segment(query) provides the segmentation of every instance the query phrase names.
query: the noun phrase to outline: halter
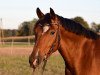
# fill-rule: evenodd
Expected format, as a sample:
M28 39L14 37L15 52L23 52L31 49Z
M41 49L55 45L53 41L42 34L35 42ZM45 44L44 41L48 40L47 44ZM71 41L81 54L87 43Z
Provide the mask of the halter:
M58 46L57 47L61 46L60 45L60 39L59 28L59 24L58 26L59 22L58 24L56 23L51 23L54 25L58 25L57 31L55 40L48 53L47 52L47 57L49 57L48 55L51 53L53 53L53 49L54 49L56 43L58 42ZM42 75L43 75L43 71L44 72L47 61L47 58L44 60L44 64L42 68ZM56 38L57 38L57 39L56 40Z
M51 23L54 25L58 25L56 36L56 38L54 42L49 51L47 54L53 53L53 48L54 50L55 45L57 42L56 41L58 40L58 47L60 46L59 42L60 44L60 40L59 29L59 25L56 23Z

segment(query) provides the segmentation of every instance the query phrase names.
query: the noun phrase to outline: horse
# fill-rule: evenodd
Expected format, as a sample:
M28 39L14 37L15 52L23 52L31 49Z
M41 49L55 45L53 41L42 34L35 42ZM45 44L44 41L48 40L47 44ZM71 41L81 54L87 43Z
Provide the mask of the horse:
M71 19L65 18L56 14L52 8L50 8L50 13L45 13L47 14L42 13L40 9L38 7L36 10L37 15L39 19L36 23L34 28L35 38L35 44L32 52L29 57L29 61L30 65L33 69L36 69L40 63L48 59L52 54L53 53L58 50L62 57L63 57L65 65L65 75L100 75L100 35L99 35L91 30L89 29L84 28L81 24L76 22Z

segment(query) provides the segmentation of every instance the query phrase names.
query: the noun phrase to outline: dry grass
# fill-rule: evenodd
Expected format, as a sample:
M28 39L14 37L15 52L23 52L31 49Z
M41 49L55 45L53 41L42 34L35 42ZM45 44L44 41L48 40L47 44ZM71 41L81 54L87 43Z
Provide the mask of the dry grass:
M28 61L28 57L31 52L32 52L33 48L34 47L29 47L25 46L27 47L12 47L14 48L8 47L3 47L1 48L0 46L0 75L32 75L32 70L29 65ZM56 54L52 55L48 61L44 74L45 75L64 75L64 63L61 56L57 53L54 53ZM35 75L41 75L41 68L40 66L37 70L36 68ZM12 53L11 55L11 51L12 49Z
M29 66L28 60L28 56L0 56L0 75L32 75L32 70ZM48 62L46 66L46 68L44 74L45 75L64 75L64 66L63 61L61 57L62 56L55 56L57 57L53 56L52 56ZM41 75L41 68L40 66L37 70L36 68L35 75Z

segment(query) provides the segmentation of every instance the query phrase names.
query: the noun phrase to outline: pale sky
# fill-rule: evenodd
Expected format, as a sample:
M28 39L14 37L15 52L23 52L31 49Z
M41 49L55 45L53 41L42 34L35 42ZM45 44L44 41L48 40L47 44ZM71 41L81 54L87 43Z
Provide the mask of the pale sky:
M80 16L84 18L89 23L93 22L100 23L100 0L0 0L0 18L4 19L3 20L3 28L8 29L17 29L20 24L24 21L30 21L34 18L37 18L36 12L36 8L38 7L40 8L42 12L46 13L49 12L50 7L54 9L55 13L66 18L73 18L77 16Z

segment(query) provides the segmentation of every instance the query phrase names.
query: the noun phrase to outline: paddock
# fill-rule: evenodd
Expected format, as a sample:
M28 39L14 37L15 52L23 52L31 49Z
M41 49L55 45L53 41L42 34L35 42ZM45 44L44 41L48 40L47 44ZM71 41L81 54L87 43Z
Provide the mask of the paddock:
M6 46L0 47L0 75L32 75L32 69L30 68L28 60L29 60L29 55L33 49L33 46L25 45L18 46L14 45L13 47L9 46ZM64 65L62 57L60 56L58 52L57 52L55 53L54 54L54 55L50 57L50 60L48 62L45 70L44 75L64 75ZM41 75L41 72L40 72L42 69L40 67L36 70L35 75Z

